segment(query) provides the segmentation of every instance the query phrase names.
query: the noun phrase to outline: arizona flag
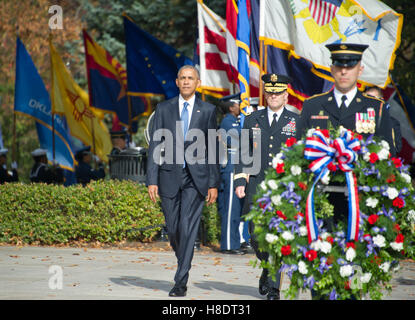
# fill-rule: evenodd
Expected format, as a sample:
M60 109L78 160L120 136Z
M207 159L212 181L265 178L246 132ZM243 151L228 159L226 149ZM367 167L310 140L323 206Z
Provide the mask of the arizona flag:
M395 52L400 45L403 20L403 15L396 12L379 0L294 0L286 1L264 0L260 2L260 40L264 40L265 44L269 44L279 48L292 51L297 55L311 61L315 67L330 71L329 67L331 63L330 52L324 45L335 43L358 43L370 45L363 55L362 61L365 69L360 79L361 84L372 84L383 88L390 82L389 70L394 68Z
M127 75L126 71L117 60L112 57L107 51L96 43L88 34L84 29L83 34L87 69L89 93L89 102L91 107L98 108L108 112L116 113L122 126L129 127L131 121L132 132L137 132L137 125L138 115L144 111L144 104L138 99L132 99L129 106L127 91Z
M57 51L50 40L50 51L52 63L52 87L51 92L52 112L65 115L71 135L79 139L86 145L92 147L92 151L102 160L106 162L109 161L107 155L111 153L112 145L109 133L105 124L99 118L99 114L89 107L89 101L88 94L78 86L76 82L74 81Z

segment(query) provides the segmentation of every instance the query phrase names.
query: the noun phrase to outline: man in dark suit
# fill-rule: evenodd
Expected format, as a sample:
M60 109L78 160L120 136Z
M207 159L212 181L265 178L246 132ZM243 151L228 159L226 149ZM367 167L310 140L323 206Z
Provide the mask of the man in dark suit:
M181 297L186 296L188 278L194 251L194 247L205 199L209 205L216 201L220 179L216 155L217 140L216 136L217 124L215 106L200 100L195 94L196 90L200 85L199 72L192 66L186 65L179 70L176 82L180 92L179 96L163 102L159 103L155 111L149 146L147 174L147 184L150 197L154 203L160 196L162 209L165 218L169 239L178 261L178 267L174 278L175 284L168 296ZM208 130L212 130L210 139Z
M240 163L236 165L235 184L236 188L235 192L239 198L245 197L244 203L243 214L248 213L253 203L253 196L255 195L257 186L265 179L265 170L273 166L272 161L274 157L280 150L281 144L285 142L288 138L295 137L298 115L288 110L285 106L288 100L288 95L287 88L291 80L287 75L267 74L262 77L264 84L264 94L267 105L267 108L254 112L245 118L243 129L249 130L249 146L246 150L254 154L259 151L261 156L261 162L259 172L248 175L246 172L246 168L251 166L242 162L243 158L248 158L242 154ZM267 294L267 299L272 300L279 300L280 296L280 289L281 275L278 271L275 282L267 269L263 269L259 282L259 291L261 295ZM258 244L253 233L254 229L254 225L251 221L249 227L251 238L251 244L255 251L257 257L262 261L267 261L269 257L268 253L260 251ZM258 143L254 141L254 136L260 136L260 151Z
M363 94L357 89L357 82L358 78L363 72L364 68L361 62L363 51L369 46L360 44L331 44L325 46L330 50L332 62L331 69L331 73L335 81L335 85L334 89L322 94L316 95L304 101L302 110L297 129L297 138L301 138L305 134L307 129L313 128L328 129L329 121L334 128L341 126L354 131L360 134L366 138L370 135L373 134L382 138L389 143L391 155L395 156L396 153L392 137L391 122L388 109L383 100Z
M77 151L75 157L78 162L78 164L75 171L76 175L77 182L82 184L84 186L88 184L92 180L97 180L105 178L105 173L104 166L102 162L98 162L98 166L99 166L97 170L93 169L90 164L92 160L91 146L86 146Z

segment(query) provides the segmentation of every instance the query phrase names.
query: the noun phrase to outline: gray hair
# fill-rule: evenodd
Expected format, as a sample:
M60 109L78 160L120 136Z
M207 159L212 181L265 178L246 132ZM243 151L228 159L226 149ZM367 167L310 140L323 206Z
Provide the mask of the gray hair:
M178 78L179 78L179 74L180 74L182 70L187 69L191 69L195 71L197 75L197 79L200 79L200 75L199 71L195 66L191 65L184 65L178 70L177 77Z

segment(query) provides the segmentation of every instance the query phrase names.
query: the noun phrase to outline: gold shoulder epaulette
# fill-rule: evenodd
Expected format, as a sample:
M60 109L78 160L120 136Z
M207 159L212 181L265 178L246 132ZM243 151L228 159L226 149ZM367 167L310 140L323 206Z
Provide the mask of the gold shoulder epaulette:
M363 96L367 98L373 99L383 103L385 102L385 100L380 98L374 97L370 95L365 94L367 93L362 93Z
M326 95L330 93L330 89L329 91L323 93L317 94L314 95L306 99L308 100L309 99L316 98L317 97Z

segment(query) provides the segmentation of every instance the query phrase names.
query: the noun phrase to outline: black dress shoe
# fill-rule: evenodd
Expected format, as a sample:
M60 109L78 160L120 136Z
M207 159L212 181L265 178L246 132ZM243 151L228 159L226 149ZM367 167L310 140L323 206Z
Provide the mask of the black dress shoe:
M259 280L259 292L261 295L265 295L269 292L268 281L268 271L265 269L263 269L261 276Z
M242 250L238 249L233 249L231 250L221 250L221 253L228 254L240 255L244 255L246 253Z
M270 288L267 296L267 300L280 300L280 291L277 289L271 288L271 290Z
M169 296L174 297L182 297L186 296L187 291L187 287L175 287L177 286L173 287L169 293Z

